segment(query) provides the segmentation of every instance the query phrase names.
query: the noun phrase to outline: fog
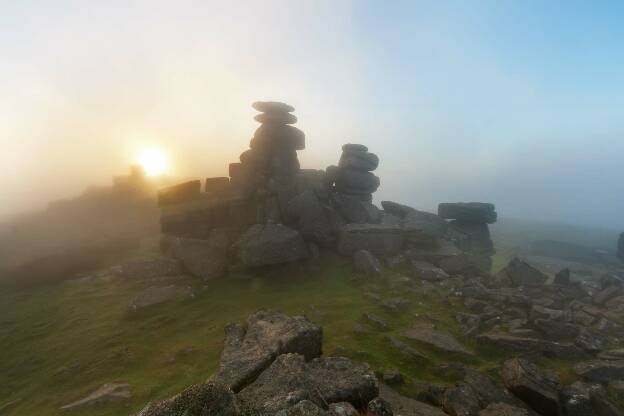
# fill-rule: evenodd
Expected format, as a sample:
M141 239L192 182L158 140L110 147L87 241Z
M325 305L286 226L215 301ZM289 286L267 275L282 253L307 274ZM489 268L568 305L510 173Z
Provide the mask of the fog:
M383 181L375 200L392 199L433 210L439 201L494 201L501 216L624 229L624 201L622 163L624 152L624 30L620 23L624 10L621 4L513 2L355 2L340 1L160 2L36 2L22 1L0 5L0 143L1 195L0 218L45 207L48 201L77 194L88 185L110 183L111 176L126 172L142 148L157 146L169 154L172 175L181 177L226 175L228 163L237 161L256 127L250 102L267 99L283 101L295 106L299 126L306 134L306 149L298 154L304 168L322 168L336 163L343 142L364 143L382 159L377 174Z

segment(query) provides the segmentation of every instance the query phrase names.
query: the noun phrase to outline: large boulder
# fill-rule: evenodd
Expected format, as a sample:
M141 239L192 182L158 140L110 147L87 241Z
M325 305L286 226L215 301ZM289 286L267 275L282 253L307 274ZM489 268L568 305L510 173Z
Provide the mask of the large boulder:
M281 224L256 224L248 229L241 237L236 244L238 248L240 258L243 264L248 267L254 267L287 263L307 258L309 255L307 246L299 232Z
M342 217L346 223L354 223L358 224L373 223L379 223L381 219L381 212L376 206L369 202L363 201L355 195L350 195L342 193L333 193L331 196L331 201L332 205Z
M355 270L366 275L375 276L381 275L381 266L379 260L368 251L366 250L359 250L354 253L353 258L353 264Z
M451 334L445 331L435 329L428 325L418 324L401 333L404 337L422 343L446 353L457 354L470 356L474 354L464 346Z
M447 414L438 408L422 402L403 396L385 384L381 384L379 387L379 396L388 402L391 406L395 415L410 416L446 416Z
M181 262L184 268L191 274L206 280L222 277L227 273L228 257L227 249L209 240L205 240L184 238L176 238L172 243L170 250L173 257Z
M466 223L489 224L496 222L497 216L494 205L490 203L469 202L471 203L440 203L438 207L438 215L443 218L457 220Z
M584 356L583 350L577 346L571 343L565 343L555 342L523 336L517 336L499 333L486 333L476 336L478 347L493 349L506 352L523 353L540 353L548 357L561 357L563 356L576 358Z
M398 254L402 250L403 244L403 235L400 227L377 224L348 224L341 228L338 241L338 251L344 255L350 255L359 250L367 250L375 255L382 256L389 256Z
M275 360L278 355L288 353L298 353L308 360L320 356L322 348L322 330L304 317L299 316L291 317L274 311L259 311L248 317L245 326L237 324L229 324L225 329L225 338L224 347L219 368L212 380L238 391L250 383Z
M507 388L515 395L526 403L537 412L545 416L557 416L559 413L558 381L552 376L541 371L534 364L527 360L515 358L506 361L503 366L502 374L503 382Z
M367 405L369 401L378 396L379 390L378 384L373 372L367 364L357 364L346 358L338 357L322 357L306 362L305 357L298 354L283 354L278 357L253 383L241 390L238 396L242 401L262 412L273 414L279 411L293 406L302 400L309 400L320 406L326 406L332 403L348 402L357 408L361 408Z
M505 282L505 281L513 286L519 286L537 284L543 284L548 280L548 276L528 263L517 258L513 258L506 267L499 272L498 276L501 281Z
M338 230L341 225L341 220L338 215L333 209L320 201L313 189L306 189L288 202L288 215L294 220L297 229L305 239L321 244L325 244L331 241L335 240Z

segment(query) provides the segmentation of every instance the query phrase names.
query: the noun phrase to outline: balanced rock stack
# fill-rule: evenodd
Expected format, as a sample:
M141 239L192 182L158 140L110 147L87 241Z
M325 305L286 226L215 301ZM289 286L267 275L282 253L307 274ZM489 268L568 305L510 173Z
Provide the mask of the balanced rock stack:
M345 144L342 148L342 154L338 166L331 166L327 168L326 173L328 182L334 185L335 190L340 193L352 196L362 201L368 202L372 202L372 195L378 188L380 184L380 179L372 173L378 166L379 162L379 158L374 154L369 152L366 146L359 144Z
M618 242L618 248L617 255L620 259L624 261L624 232L620 234Z
M457 240L457 244L459 248L465 251L478 256L489 257L494 254L494 246L492 242L488 225L496 222L497 216L494 205L490 203L471 202L469 203L441 203L438 207L438 215L442 218L450 220L450 224L453 230L457 232L460 236Z
M292 126L297 120L296 116L291 113L295 110L292 106L279 102L255 102L251 106L262 113L255 116L255 120L261 123L250 142L250 148L240 155L240 163L232 163L229 167L232 186L237 187L246 196L257 196L262 202L262 207L259 222L280 222L282 213L287 203L294 195L294 186L300 167L296 151L305 149L305 134L300 130Z

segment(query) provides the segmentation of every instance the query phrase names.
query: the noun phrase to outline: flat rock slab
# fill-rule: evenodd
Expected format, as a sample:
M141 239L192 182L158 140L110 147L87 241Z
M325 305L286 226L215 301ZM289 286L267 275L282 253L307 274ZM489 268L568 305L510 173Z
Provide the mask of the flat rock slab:
M322 329L301 316L291 317L274 311L259 311L248 317L245 326L237 324L229 324L225 329L225 343L219 369L211 380L227 386L235 391L239 391L257 378L260 373L270 366L278 355L288 353L298 353L308 360L321 356L322 346Z
M440 330L431 328L430 326L419 324L403 332L402 336L408 339L417 341L435 348L444 352L468 355L475 355L461 344L454 336L447 332Z
M617 380L624 380L624 360L614 360L610 361L602 360L594 360L577 364L574 368L575 373L587 380L604 383Z
M476 202L460 203L440 203L438 207L438 215L443 218L457 220L468 223L486 223L490 224L496 222L497 218L497 215L494 204Z
M296 109L292 106L282 102L272 101L257 101L252 103L252 107L256 110L265 113L287 113L292 112Z
M379 396L390 404L395 415L406 416L449 416L444 412L438 408L410 398L403 396L385 384L380 384L379 389Z
M140 292L130 303L130 309L135 310L161 303L174 300L186 300L194 297L194 294L191 288L187 286L180 287L182 286L169 285L164 287L152 286Z
M258 410L272 414L290 407L302 400L309 400L320 406L325 406L332 403L347 402L358 408L366 406L368 402L378 396L379 388L374 373L367 364L357 364L346 358L340 357L322 357L306 362L304 356L297 354L282 354L254 382L242 390L238 395L242 402L247 404Z
M99 403L122 400L128 399L132 397L129 384L125 383L107 383L102 386L85 397L77 401L61 407L62 410L66 410Z

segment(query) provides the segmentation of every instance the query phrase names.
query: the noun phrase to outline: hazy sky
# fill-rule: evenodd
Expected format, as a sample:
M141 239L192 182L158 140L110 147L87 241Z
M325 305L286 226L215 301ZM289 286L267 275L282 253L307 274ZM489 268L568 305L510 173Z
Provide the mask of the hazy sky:
M260 99L282 100L295 106L308 146L299 156L305 168L323 168L338 161L341 143L362 142L382 158L378 173L383 183L375 199L392 199L428 209L443 201L472 200L496 202L499 215L624 228L624 2L546 1L293 1L24 1L0 1L0 195L0 216L44 206L49 199L74 195L88 184L109 184L111 175L124 173L141 148L155 145L167 149L176 175L225 175L228 163L237 160L256 128L250 103Z

